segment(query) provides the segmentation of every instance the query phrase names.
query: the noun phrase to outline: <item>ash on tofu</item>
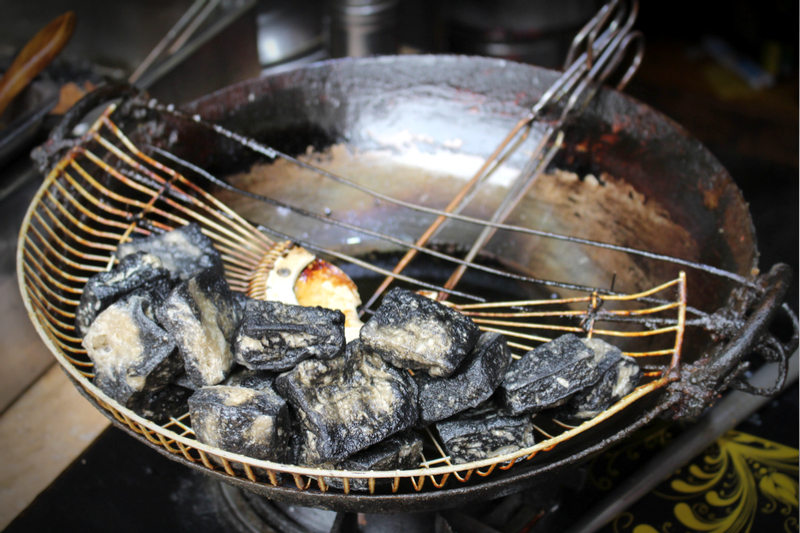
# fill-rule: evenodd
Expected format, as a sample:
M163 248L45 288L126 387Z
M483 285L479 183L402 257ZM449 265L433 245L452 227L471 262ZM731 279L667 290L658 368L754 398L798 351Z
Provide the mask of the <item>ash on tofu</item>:
M559 411L559 417L580 420L593 418L610 407L635 389L643 374L641 369L633 358L623 355L619 349L599 339L583 339L583 342L595 352L595 356L602 359L601 367L605 369L598 383L575 394Z
M89 279L84 287L75 315L75 327L82 338L86 335L92 323L101 312L118 300L138 289L150 291L157 295L167 296L171 287L169 271L163 267L161 260L156 256L143 252L139 252L124 258L112 271L97 273Z
M446 451L453 463L460 464L504 455L535 445L532 419L529 415L513 416L508 414L496 403L489 401L475 408L463 412L449 419L436 423L435 425Z
M501 334L490 332L482 334L476 345L456 372L448 378L434 378L418 372L414 377L419 389L420 425L426 425L449 417L459 412L476 406L489 398L499 386L512 359L511 352L505 339Z
M211 269L217 272L221 277L224 273L222 258L213 245L212 241L202 233L201 229L196 223L191 223L180 228L158 235L154 235L118 245L117 257L121 259L131 254L142 251L152 254L158 257L166 268L182 281L188 280L206 269Z
M499 389L504 402L510 413L514 415L539 411L564 404L577 392L597 383L607 367L595 359L595 353L575 335L568 334L541 345L525 354L521 359L512 362Z
M153 295L144 291L136 291L105 309L92 323L83 341L83 345L94 365L94 383L107 395L126 407L138 411L141 403L167 386L182 369L183 363L166 331L156 324L153 313Z
M362 472L375 471L404 470L417 468L420 462L423 445L423 438L414 431L408 430L392 436L357 453L334 466L334 469ZM368 491L368 479L349 478L350 490L359 491ZM343 478L333 478L325 477L324 481L329 485L342 490L344 486ZM376 485L385 485L392 482L392 478L376 478Z
M188 398L193 394L193 390L178 385L173 382L168 385L163 389L153 395L148 395L138 402L134 411L140 414L150 420L160 425L164 425L172 418L179 418L188 412Z
M480 335L480 330L468 317L433 300L405 289L395 288L387 294L373 316L362 328L360 338L364 345L394 366L405 369L422 370L434 377L447 377L451 375L474 346Z
M216 271L209 269L177 286L157 311L158 320L170 334L184 359L187 377L196 388L218 384L229 375L233 362L232 343L235 331L241 316L241 311L234 299L226 281Z
M250 369L281 371L289 370L301 361L311 358L330 359L341 352L345 345L344 326L345 316L342 312L318 307L305 307L268 301L248 299L243 319L235 337L234 352L236 362Z
M326 361L314 359L303 361L292 370L280 375L275 382L275 388L290 403L307 432L305 445L307 462L313 464L341 460L391 435L414 425L418 419L416 386L410 376L389 366L378 356L365 349L359 340L355 340L348 344L343 355Z
M188 400L191 423L198 441L231 452L247 456L255 459L284 462L287 456L289 433L288 411L286 402L271 390L260 391L238 387L218 386L200 388Z

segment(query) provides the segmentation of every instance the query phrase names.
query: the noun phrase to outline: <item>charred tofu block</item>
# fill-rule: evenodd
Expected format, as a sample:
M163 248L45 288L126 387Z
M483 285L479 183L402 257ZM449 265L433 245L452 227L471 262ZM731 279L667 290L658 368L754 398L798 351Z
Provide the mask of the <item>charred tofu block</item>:
M359 452L335 466L335 469L364 472L365 471L383 471L413 469L419 466L423 444L422 437L413 431L408 430L390 437ZM368 480L351 478L349 482L350 490L359 491L368 491ZM325 477L325 482L329 485L342 490L344 486L343 478L331 478ZM378 478L375 485L383 485L391 483L391 478Z
M572 398L560 411L558 416L578 420L590 419L607 409L635 389L643 374L641 369L633 358L623 355L619 349L599 339L591 339L583 341L598 354L603 354L603 366L607 368L597 384L575 394Z
M307 430L299 424L295 425L292 425L292 432L289 438L286 463L302 466L309 466L306 456L305 443Z
M218 386L200 388L188 400L191 423L198 441L228 451L256 459L280 462L284 462L287 456L289 436L288 408L286 402L272 391L260 391L238 387Z
M366 347L378 354L395 367L414 370L423 370L433 377L447 377L452 374L478 341L480 330L469 318L431 299L407 290L395 288L387 294L373 316L361 329L360 338Z
M345 316L342 312L318 307L308 307L289 305L277 302L249 299L247 303L243 320L235 335L234 350L235 359L238 363L250 369L281 371L289 370L301 361L311 358L329 359L341 353L345 345L344 326Z
M229 376L219 384L221 385L241 387L259 390L271 389L275 378L278 374L274 372L258 370L251 370L241 366L235 365ZM185 372L175 378L174 383L179 386L194 390L198 389Z
M183 363L166 331L154 321L153 296L145 291L137 291L106 308L93 322L83 341L83 345L94 365L94 383L107 395L126 407L135 409L139 402L165 388L182 369Z
M259 370L252 370L242 367L237 367L228 378L223 381L222 385L247 388L257 390L272 390L274 381L278 374L274 372Z
M300 363L292 370L278 376L274 388L290 403L307 433L306 446L306 460L309 465L341 460L393 434L413 426L418 418L416 386L410 376L389 366L377 355L365 349L359 340L350 342L341 356L328 360L309 359Z
M596 362L594 350L585 345L576 335L568 334L537 347L526 354L520 359L512 362L499 389L507 409L513 415L535 412L565 404L577 392L598 382L603 372L608 367L601 365L602 359Z
M169 333L183 357L187 376L191 383L196 388L218 384L229 375L233 362L232 343L235 331L241 317L240 309L234 300L227 283L216 271L209 269L178 285L164 302L157 310L158 321Z
M489 398L500 384L511 361L511 352L505 339L501 334L490 332L482 334L475 347L456 372L448 378L434 378L418 372L414 377L419 389L420 425L426 425L449 417L457 413L476 406Z
M452 462L458 464L486 459L511 453L534 445L534 430L530 415L514 416L507 414L496 402L490 401L475 408L463 412L449 419L436 423L435 425L446 451L451 458Z
M247 302L251 299L243 293L238 291L232 290L232 294L236 302L239 306L243 316L246 308Z
M161 425L165 424L172 418L179 418L188 412L188 398L192 395L194 391L174 384L169 384L166 388L152 395L145 397L133 407L134 411L148 419Z
M593 351L594 355L594 361L597 366L597 370L601 375L608 371L620 361L623 355L620 349L598 338L593 338L589 339L581 339L582 343Z
M201 387L197 387L185 371L182 371L173 381L173 383L178 386L192 390L196 390Z
M158 235L152 235L146 238L136 239L131 242L120 244L117 250L117 257L121 259L139 251L144 251L159 257L165 267L176 277L183 281L190 279L206 269L212 269L220 275L224 275L222 259L214 247L211 239L204 235L198 225L193 222L180 228Z
M169 292L171 287L169 271L163 267L162 263L156 256L141 252L126 257L111 271L98 273L90 278L85 285L79 304L76 310L75 323L76 328L81 337L85 336L92 323L99 314L113 303L138 289L146 290L165 297Z

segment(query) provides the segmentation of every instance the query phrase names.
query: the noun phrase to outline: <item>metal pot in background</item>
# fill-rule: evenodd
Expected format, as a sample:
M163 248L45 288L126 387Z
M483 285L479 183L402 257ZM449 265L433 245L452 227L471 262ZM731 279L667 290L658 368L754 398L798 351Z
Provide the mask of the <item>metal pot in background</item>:
M446 1L443 14L448 52L503 58L529 63L548 68L560 68L575 33L597 10L597 3L593 0L564 0L557 2L542 0L500 0L489 2L478 0Z
M361 57L380 54L395 54L399 48L399 26L398 22L399 10L399 0L334 0L329 7L329 14L326 21L328 28L328 45L331 57Z
M322 13L324 4L319 0L285 1L271 1L259 2L256 8L257 44L258 58L264 72L272 73L297 67L329 57L324 45Z

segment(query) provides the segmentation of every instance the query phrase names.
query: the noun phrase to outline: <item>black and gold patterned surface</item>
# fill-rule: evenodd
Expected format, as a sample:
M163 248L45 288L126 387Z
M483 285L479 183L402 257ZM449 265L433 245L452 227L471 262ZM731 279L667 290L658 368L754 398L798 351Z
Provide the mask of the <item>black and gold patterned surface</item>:
M798 440L797 390L796 385L768 408L718 439L714 444L603 528L602 533L675 533L694 532L713 533L778 532L793 533L798 531ZM684 428L684 424L663 422L648 428L626 443L597 458L591 466L588 487L580 496L597 501L616 486L630 473L646 464L648 459L671 442Z

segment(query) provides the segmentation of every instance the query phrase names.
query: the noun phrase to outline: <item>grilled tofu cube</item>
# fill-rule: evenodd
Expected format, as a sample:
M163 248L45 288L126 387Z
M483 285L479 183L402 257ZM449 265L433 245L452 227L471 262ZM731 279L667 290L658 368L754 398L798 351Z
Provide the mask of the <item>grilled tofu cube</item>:
M452 462L458 464L481 460L511 453L535 445L534 430L531 417L527 415L515 416L509 415L499 405L491 400L475 408L463 412L449 419L436 423L435 425L445 449Z
M192 390L196 390L200 388L195 384L184 370L173 380L173 383L178 386Z
M107 395L126 407L136 409L139 402L163 389L182 370L183 362L176 351L176 347L165 330L158 326L154 320L152 295L144 291L136 291L105 309L92 323L83 341L83 345L94 365L94 383Z
M345 345L344 326L345 316L342 312L318 307L306 307L261 300L250 299L247 302L243 320L235 336L234 351L235 358L238 363L250 369L284 371L293 368L299 362L310 358L329 359L341 353Z
M238 291L232 290L232 294L236 302L239 306L242 314L243 315L246 308L247 302L251 300L246 294Z
M162 266L162 261L153 255L140 252L126 257L111 271L98 273L90 278L85 285L75 316L75 326L81 337L85 336L96 317L113 303L138 289L149 291L166 296L171 289L170 272Z
M191 223L180 228L164 233L119 244L117 251L117 257L121 259L139 251L143 251L159 257L165 268L182 281L186 281L207 269L212 269L220 275L224 275L222 259L214 247L212 241L202 233L201 229L196 223Z
M633 358L623 355L619 349L599 339L588 339L583 342L595 351L596 357L602 357L601 367L606 368L597 384L575 394L565 406L560 410L559 415L570 419L583 420L592 418L610 407L635 389L643 374L641 369Z
M133 409L137 413L154 422L161 425L165 424L172 418L179 418L188 412L188 398L192 395L194 391L171 383L161 390L152 395L148 395L137 402Z
M501 334L490 332L482 334L476 345L455 373L447 378L433 378L423 373L418 373L414 377L419 389L420 425L426 425L447 418L457 413L476 406L488 399L500 384L511 361L511 352L505 339Z
M187 376L195 388L218 384L229 375L233 364L232 341L241 316L241 311L234 300L227 283L216 271L209 269L178 285L158 309L156 314L160 324L168 331L183 357Z
M357 453L336 465L335 469L361 472L399 470L412 469L419 466L423 443L422 437L413 431L409 430L392 436ZM350 478L349 483L350 490L357 491L368 491L368 479ZM326 477L324 482L333 487L343 490L344 486L343 478L333 478ZM385 485L391 483L391 478L378 478L375 485Z
M228 451L256 459L280 462L284 462L287 456L289 433L289 416L286 402L271 390L261 391L239 387L219 386L209 386L197 390L188 400L191 423L198 441Z
M341 356L328 360L309 359L301 362L292 370L282 374L275 380L275 388L290 404L307 432L306 447L306 461L311 464L341 460L391 435L414 425L418 417L416 386L410 376L389 366L378 356L365 349L359 340L350 342Z
M361 329L360 338L366 347L378 354L395 367L414 370L422 370L434 377L447 377L451 375L474 346L480 335L480 330L468 317L431 299L401 288L395 288L387 294L373 316Z
M541 345L527 353L520 359L512 362L499 389L506 407L512 415L539 411L564 404L577 392L598 382L603 373L609 367L602 365L603 357L596 361L594 351L585 344L575 335L568 334Z

